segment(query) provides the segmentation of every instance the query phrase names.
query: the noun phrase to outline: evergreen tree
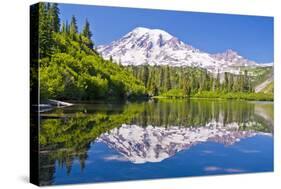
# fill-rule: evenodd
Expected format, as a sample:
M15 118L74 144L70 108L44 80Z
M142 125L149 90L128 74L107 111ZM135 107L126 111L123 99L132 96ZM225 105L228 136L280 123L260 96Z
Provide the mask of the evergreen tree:
M248 71L246 70L245 69L244 73L243 77L244 75L243 80L244 80L243 83L244 87L243 85L243 91L245 92L249 92L250 90L250 81L248 75Z
M70 32L70 24L69 26L68 21L66 21L65 26L66 33L69 34Z
M86 18L85 24L82 31L82 35L88 39L88 43L87 41L88 45L87 46L92 49L94 45L92 39L91 41L92 33L90 30L90 25L87 19Z
M143 79L145 87L149 86L148 85L149 73L148 66L146 65L144 66L143 75Z
M205 90L209 91L210 89L210 77L206 69L204 72L205 77L204 75L205 80L204 85L204 90Z
M50 28L50 24L48 14L48 10L49 4L43 3L39 3L39 55L41 58L46 57L51 55L52 49L52 44L53 46L52 39L52 34Z
M244 77L242 73L240 73L238 81L239 92L243 92L244 88Z
M226 71L224 74L224 90L226 91L230 91L228 90L229 88L229 81L228 74Z
M60 26L59 10L58 5L57 3L52 3L50 6L49 11L48 9L48 13L50 18L50 26L52 31L55 32L59 32Z
M189 79L191 91L192 93L196 93L197 91L196 87L196 83L192 74L191 77Z
M160 87L160 88L164 89L164 69L162 66L160 69L160 85L159 83Z
M183 81L183 90L185 95L189 97L191 93L191 87L189 81L188 83L188 78L186 77Z
M157 96L159 93L158 88L155 82L153 82L152 85L151 89L152 87L152 94L153 96Z
M153 68L148 67L148 78L147 87L149 90L153 88L153 82L155 85L155 80L154 82L155 78L155 76L156 76Z
M77 24L76 17L73 15L71 19L70 27L70 31L69 31L71 35L75 35L74 34L78 33L78 29Z
M86 18L85 24L83 28L82 35L86 37L87 39L91 40L92 34L90 30L90 25L87 19Z
M170 71L169 66L166 66L165 69L165 83L163 84L165 84L164 88L165 86L165 91L167 91L171 89L171 84L170 75Z
M220 90L220 75L218 71L215 83L215 90Z
M228 89L226 90L230 91L233 91L234 79L233 74L230 74L228 84Z
M66 26L64 22L62 22L61 32L63 33L67 33L66 28Z

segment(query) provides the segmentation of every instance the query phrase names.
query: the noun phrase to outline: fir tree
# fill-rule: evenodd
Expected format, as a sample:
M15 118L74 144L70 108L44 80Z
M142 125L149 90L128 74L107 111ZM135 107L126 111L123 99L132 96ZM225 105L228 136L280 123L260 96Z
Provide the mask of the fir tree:
M84 36L90 40L92 36L92 34L90 30L90 25L87 19L86 18L85 24L83 28L82 35Z
M143 74L143 79L145 87L149 86L148 85L149 73L148 66L145 65L144 67Z
M92 32L90 30L90 25L87 19L86 18L85 24L83 28L82 35L87 38L89 42L87 43L89 43L88 46L89 48L93 48L93 44L94 45L91 39L92 35Z
M215 83L215 90L220 90L220 75L218 71Z
M65 26L66 33L69 34L70 32L70 27L68 23L68 21L66 21Z
M50 6L49 11L48 9L48 13L50 18L50 26L52 31L55 32L59 32L60 26L60 20L59 16L60 10L59 12L58 4L56 3L52 3Z
M71 35L73 35L77 33L78 33L78 29L77 24L76 17L73 15L71 19L70 28L69 32L70 32Z
M186 76L183 81L183 89L184 93L186 96L190 96L191 92L191 87L189 82L188 81L188 77Z
M164 87L164 70L161 66L160 71L160 83L159 84L161 89L165 88Z
M165 84L164 82L165 86L165 90L167 91L171 89L171 84L170 75L170 71L169 66L166 66L165 71Z
M66 30L66 26L64 22L62 22L61 32L63 33L67 33Z
M44 3L39 3L39 56L42 58L48 56L50 56L52 51L52 34L50 29L50 25L48 13L48 7L51 5Z

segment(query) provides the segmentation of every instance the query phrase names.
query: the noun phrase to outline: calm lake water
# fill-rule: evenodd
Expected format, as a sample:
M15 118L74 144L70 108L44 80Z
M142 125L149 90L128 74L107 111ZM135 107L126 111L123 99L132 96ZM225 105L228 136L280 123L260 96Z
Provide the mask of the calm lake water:
M117 181L174 177L197 176L256 172L273 171L273 103L264 102L195 100L153 100L146 102L104 103L100 102L76 105L71 107L57 109L41 114L40 139L40 185L66 184L94 182Z

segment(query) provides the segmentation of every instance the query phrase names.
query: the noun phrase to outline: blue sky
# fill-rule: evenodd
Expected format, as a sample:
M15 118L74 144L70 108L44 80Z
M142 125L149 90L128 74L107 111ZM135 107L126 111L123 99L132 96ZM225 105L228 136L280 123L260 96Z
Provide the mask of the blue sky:
M261 63L273 62L273 17L247 16L201 13L174 11L124 8L95 6L89 5L59 4L61 21L70 20L72 15L76 16L79 30L81 30L84 24L86 17L89 21L93 35L93 39L96 45L107 44L122 37L136 27L144 27L164 30L186 43L191 45L203 51L210 53L215 53L222 52L228 49L233 49L246 58Z

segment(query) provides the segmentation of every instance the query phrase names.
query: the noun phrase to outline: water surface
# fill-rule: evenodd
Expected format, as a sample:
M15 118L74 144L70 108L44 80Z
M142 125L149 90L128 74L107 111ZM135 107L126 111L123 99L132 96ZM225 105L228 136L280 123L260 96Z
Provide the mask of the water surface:
M119 102L109 103L99 102L83 104L77 104L71 107L57 109L41 114L40 139L40 185L64 184L113 181L175 177L196 176L273 171L273 103L265 102L195 100L152 100L147 102Z

